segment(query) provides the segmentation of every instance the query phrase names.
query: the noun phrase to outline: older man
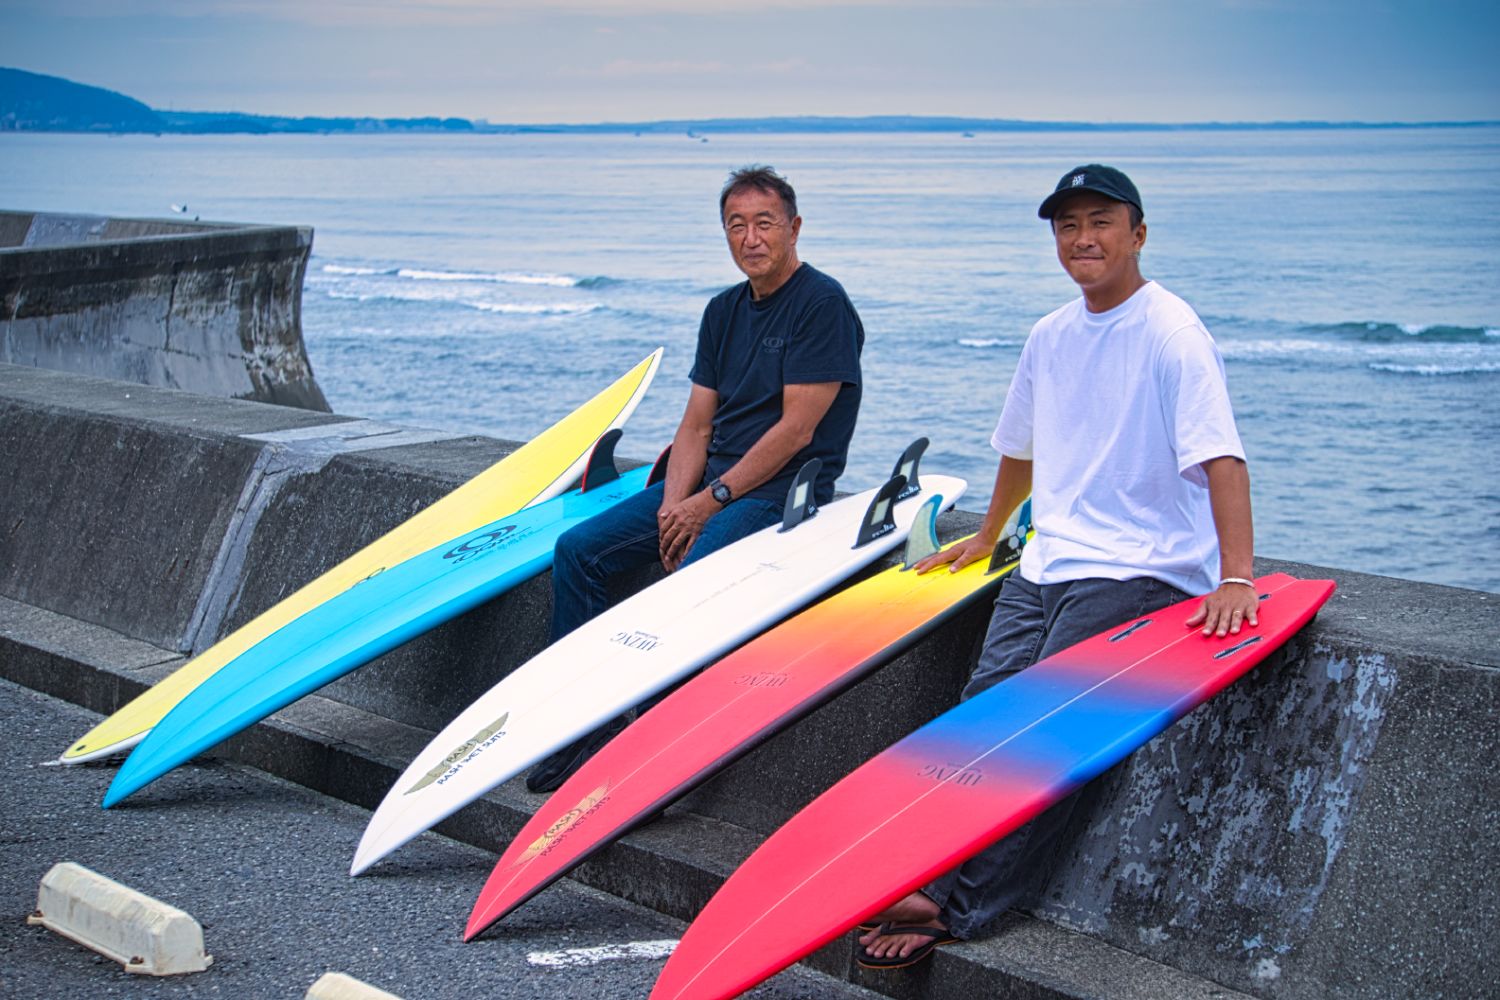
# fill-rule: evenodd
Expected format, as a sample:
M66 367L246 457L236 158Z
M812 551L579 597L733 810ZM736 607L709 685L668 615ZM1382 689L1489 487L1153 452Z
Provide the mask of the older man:
M720 216L734 262L747 279L711 299L701 321L686 410L675 434L665 480L562 535L554 556L552 640L556 641L607 608L606 583L611 576L658 560L669 573L780 519L787 491L797 471L811 458L822 460L813 498L820 504L832 500L834 483L844 467L861 397L860 355L864 338L862 323L839 282L798 260L797 241L802 224L792 186L772 169L755 165L733 172L720 194ZM526 779L532 791L551 791L626 724L623 717L541 762Z

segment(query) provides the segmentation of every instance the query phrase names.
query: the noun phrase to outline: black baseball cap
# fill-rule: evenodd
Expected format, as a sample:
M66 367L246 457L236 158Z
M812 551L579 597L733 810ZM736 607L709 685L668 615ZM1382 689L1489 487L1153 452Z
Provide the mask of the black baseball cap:
M1051 220L1062 202L1071 195L1083 191L1093 191L1133 206L1145 216L1139 193L1129 178L1121 170L1098 164L1090 164L1073 168L1059 180L1053 193L1043 201L1038 211L1039 218Z

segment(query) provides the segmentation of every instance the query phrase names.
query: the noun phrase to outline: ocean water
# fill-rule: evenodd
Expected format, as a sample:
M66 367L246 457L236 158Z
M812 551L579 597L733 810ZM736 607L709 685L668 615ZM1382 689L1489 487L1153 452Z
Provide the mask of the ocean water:
M929 466L970 479L964 509L983 510L997 463L987 443L1022 342L1033 320L1075 296L1034 207L1067 168L1098 160L1127 169L1142 190L1149 232L1142 269L1195 306L1220 344L1251 469L1258 552L1268 556L1500 592L1500 128L962 135L464 136L126 137L0 134L0 207L162 217L175 202L203 219L308 224L317 230L304 293L303 327L316 375L337 412L520 439L537 432L658 344L668 348L659 380L627 429L621 453L650 458L667 444L682 408L700 310L710 295L738 279L716 220L716 194L729 169L752 161L774 164L797 186L803 218L800 255L844 283L867 325L866 395L843 488L875 485L912 437L930 436Z

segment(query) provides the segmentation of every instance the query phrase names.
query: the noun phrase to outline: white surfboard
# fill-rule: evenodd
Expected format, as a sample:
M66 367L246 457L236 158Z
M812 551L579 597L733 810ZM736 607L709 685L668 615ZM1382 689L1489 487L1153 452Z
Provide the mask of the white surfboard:
M836 500L807 517L815 462L801 472L791 488L784 522L753 534L671 574L574 631L516 669L455 719L412 762L375 811L358 847L350 872L356 875L425 830L524 769L752 637L900 544L909 532L923 499L939 494L949 508L968 486L961 478L916 475L923 439L902 455L895 477L881 487Z

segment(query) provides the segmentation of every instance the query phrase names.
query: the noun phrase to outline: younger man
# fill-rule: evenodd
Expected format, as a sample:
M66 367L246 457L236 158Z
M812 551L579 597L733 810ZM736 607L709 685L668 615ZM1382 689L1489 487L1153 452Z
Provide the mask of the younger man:
M1108 628L1197 594L1207 595L1188 624L1220 636L1257 624L1248 472L1228 397L1222 361L1208 332L1188 304L1140 274L1139 256L1146 237L1140 194L1122 171L1091 163L1068 172L1041 205L1038 216L1051 222L1059 260L1083 295L1037 322L1025 344L991 444L1002 455L992 498L977 536L921 562L920 573L948 563L952 571L989 555L1009 514L1031 494L1035 535L1000 593L979 660L961 697L969 699L1021 669ZM937 945L971 937L1021 899L1045 867L1077 796L1066 799L975 858L879 915L883 926L861 936L860 964L874 968L905 967L927 956Z

